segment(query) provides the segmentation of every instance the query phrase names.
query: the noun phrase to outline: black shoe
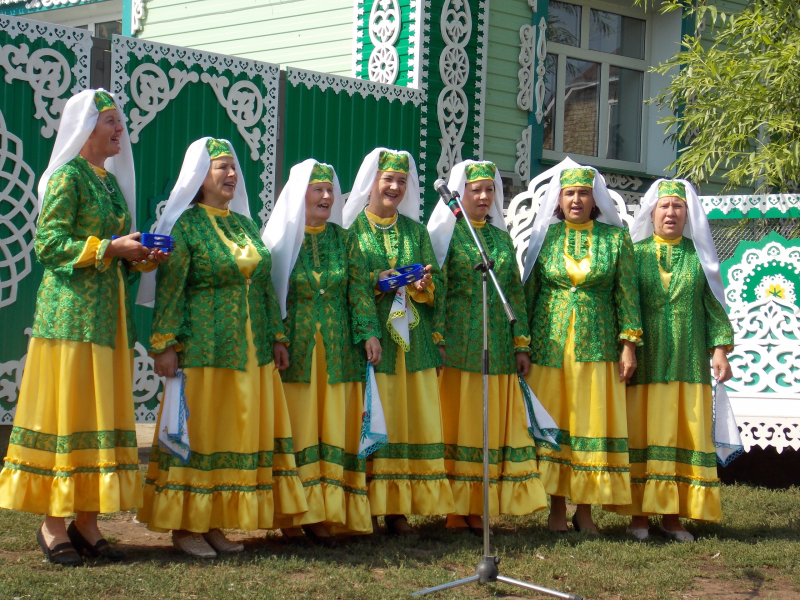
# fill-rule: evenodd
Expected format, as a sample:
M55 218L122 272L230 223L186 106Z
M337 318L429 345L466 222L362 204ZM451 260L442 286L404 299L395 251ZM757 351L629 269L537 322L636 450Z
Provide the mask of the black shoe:
M575 531L579 533L581 532L581 529L578 524L577 518L577 514L574 514L571 520L573 526Z
M123 560L127 557L122 551L114 549L105 539L100 539L96 544L92 545L85 539L78 529L74 520L67 529L67 533L73 546L79 553L83 553L95 558L100 557L116 562Z
M318 536L309 526L303 525L302 529L308 539L309 539L314 543L330 549L338 547L337 539L333 536Z
M71 543L65 542L58 544L54 548L49 548L45 541L41 528L37 531L37 542L50 563L65 566L80 566L84 563L82 559Z

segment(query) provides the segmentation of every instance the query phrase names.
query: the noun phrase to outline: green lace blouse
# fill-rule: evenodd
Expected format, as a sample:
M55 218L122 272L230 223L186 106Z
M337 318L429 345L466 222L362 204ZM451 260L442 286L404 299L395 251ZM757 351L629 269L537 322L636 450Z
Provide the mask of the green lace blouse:
M136 341L128 287L138 279L139 272L129 272L128 263L118 258L103 261L103 256L112 236L130 231L131 216L113 173L107 173L107 181L114 190L109 194L88 162L79 155L54 172L47 184L34 245L38 260L44 267L44 274L38 291L32 337L89 342L115 348L120 289L118 270L123 274L128 342L131 349ZM94 266L76 267L90 237L101 239Z
M634 245L644 333L644 345L637 349L637 368L631 381L632 385L676 381L711 384L709 352L716 346L733 346L733 330L725 310L716 299L708 284L693 242L685 237L671 249L671 265L667 265L665 259L666 245L658 245L652 236ZM672 273L667 292L662 284L657 253L661 255L662 268ZM661 246L661 252L657 252L657 246Z
M442 269L446 296L444 339L446 343L446 366L466 371L481 372L481 361L483 342L482 291L481 274L473 268L481 260L464 219L457 221L446 259ZM495 274L517 317L517 322L512 329L507 320L502 304L492 283L488 282L489 300L488 313L490 374L515 374L517 370L515 351L529 352L529 332L525 304L525 298L512 240L509 234L491 225L487 224L476 229L490 258L495 259Z
M306 233L290 278L287 302L287 317L284 322L286 334L292 342L289 348L291 366L280 374L284 382L311 383L312 351L315 345L316 324L321 323L320 331L324 342L329 384L365 380L366 358L362 342L374 336L381 336L367 270L363 268L363 258L354 237L337 225L328 223L322 233Z
M218 235L211 218L201 206L196 205L182 213L172 230L175 246L170 259L158 266L156 296L151 331L151 353L160 353L172 345L179 345L178 355L180 367L212 367L245 370L247 360L246 327L248 308L259 367L273 361L273 342L285 340L280 314L270 274L272 257L262 242L256 224L245 216L232 212L227 216L213 216L221 231L232 243L252 243L261 258L249 281L240 271L231 252Z
M577 362L617 362L620 354L619 341L626 340L641 343L638 338L627 333L640 331L639 292L637 285L632 242L627 230L595 221L591 233L591 268L583 283L574 287L567 271L564 256L567 228L563 221L550 226L533 270L525 284L525 291L532 335L532 363L561 369L571 313L575 310L575 350Z
M433 330L441 331L442 327L435 327L435 319L444 315L440 307L443 297L438 291L443 285L442 275L426 227L399 213L396 225L388 230L377 229L374 233L365 214L362 210L349 230L355 236L364 259L362 268L370 274L369 288L375 290L379 273L390 268L389 257L386 249L387 245L397 253L395 267L415 264L432 265L432 278L434 286L434 306L416 302L409 293L409 301L413 302L420 318L417 326L410 330L410 352L405 355L407 372L414 372L441 366L441 356L433 340ZM398 348L388 330L387 322L394 295L389 293L375 296L377 318L381 327L382 361L374 368L377 373L395 374L395 364Z

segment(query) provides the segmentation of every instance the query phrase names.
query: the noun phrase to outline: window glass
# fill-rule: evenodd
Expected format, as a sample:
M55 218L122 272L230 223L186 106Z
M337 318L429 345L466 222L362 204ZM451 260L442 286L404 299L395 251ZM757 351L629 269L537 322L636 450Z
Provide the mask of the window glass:
M606 158L634 162L639 162L641 147L641 115L643 99L643 84L644 72L610 66L609 71L609 104L608 145Z
M122 31L122 25L121 21L112 21L108 22L98 23L95 26L95 36L99 38L111 39L113 33L114 34L121 35Z
M577 5L551 0L549 4L547 37L547 41L573 46L580 46L581 15L582 7Z
M557 73L558 55L548 54L546 58L545 91L543 106L544 115L543 120L544 132L543 145L543 149L554 150L555 109L555 97L557 78Z
M620 15L614 13L592 9L590 18L589 49L602 52L624 56L636 59L645 59L645 21Z
M597 156L597 144L599 111L600 63L568 58L566 66L565 94L564 103L564 127L563 152L580 154L590 156Z

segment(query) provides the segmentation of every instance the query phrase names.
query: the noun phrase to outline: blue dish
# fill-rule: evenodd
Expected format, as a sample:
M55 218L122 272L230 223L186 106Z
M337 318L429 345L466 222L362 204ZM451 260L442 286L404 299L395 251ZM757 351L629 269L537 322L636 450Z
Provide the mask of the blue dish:
M420 264L416 264L394 269L398 274L378 281L378 286L381 291L388 292L422 279L425 274L424 266Z

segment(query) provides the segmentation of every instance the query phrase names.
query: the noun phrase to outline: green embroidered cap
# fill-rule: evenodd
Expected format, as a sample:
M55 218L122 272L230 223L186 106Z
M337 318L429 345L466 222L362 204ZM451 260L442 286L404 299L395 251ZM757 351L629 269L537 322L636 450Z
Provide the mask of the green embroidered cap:
M667 180L659 183L658 192L658 198L669 196L676 196L680 198L685 202L687 200L685 187L683 183L671 180Z
M112 97L108 92L102 91L97 91L94 96L94 102L96 107L100 113L109 110L116 110L117 108Z
M408 174L410 170L409 155L402 153L394 153L386 151L382 151L379 158L378 170Z
M232 150L226 141L213 138L209 138L206 143L206 147L210 157L212 160L218 158L225 156L233 156Z
M493 162L487 161L482 161L471 164L465 167L466 181L471 182L482 180L494 180L496 171L496 166Z
M561 187L586 187L593 188L595 173L594 169L585 167L580 167L578 168L566 169L562 171L560 179Z
M310 177L309 184L326 182L327 183L333 183L334 170L332 166L324 163L316 163L313 168Z

